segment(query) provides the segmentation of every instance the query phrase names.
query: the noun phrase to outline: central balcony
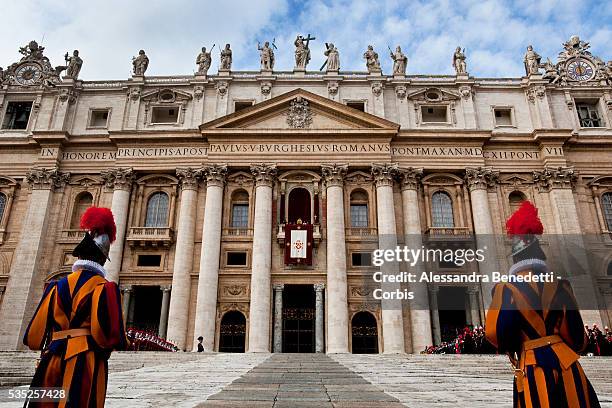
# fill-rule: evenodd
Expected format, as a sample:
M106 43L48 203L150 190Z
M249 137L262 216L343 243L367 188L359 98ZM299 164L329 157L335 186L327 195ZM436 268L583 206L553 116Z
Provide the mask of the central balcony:
M127 238L128 244L133 247L137 246L146 247L144 246L157 247L169 247L174 241L174 232L172 228L168 227L130 227Z

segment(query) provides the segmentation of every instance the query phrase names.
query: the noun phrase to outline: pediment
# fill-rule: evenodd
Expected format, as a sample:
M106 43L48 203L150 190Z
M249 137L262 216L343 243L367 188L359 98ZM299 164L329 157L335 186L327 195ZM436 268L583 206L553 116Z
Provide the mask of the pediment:
M427 88L421 88L414 91L408 94L408 98L414 100L425 102L446 102L454 100L458 100L460 97L459 93L447 89L432 87Z
M203 124L199 127L203 133L214 133L228 131L240 131L248 133L275 130L315 133L319 131L359 131L364 130L397 132L399 125L380 117L356 110L345 105L301 89L296 89L250 107Z

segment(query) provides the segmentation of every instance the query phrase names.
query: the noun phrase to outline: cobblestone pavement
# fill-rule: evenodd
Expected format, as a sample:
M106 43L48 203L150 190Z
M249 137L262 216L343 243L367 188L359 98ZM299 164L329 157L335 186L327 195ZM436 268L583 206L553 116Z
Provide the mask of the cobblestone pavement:
M257 407L278 408L323 407L354 408L362 407L375 408L394 408L403 406L397 399L386 394L378 388L324 354L273 354L270 358L227 386L220 392L209 397L207 401L198 406L203 408L232 407Z
M427 408L434 407L468 407L473 408L512 407L512 374L506 356L475 355L365 355L335 354L330 357L353 371L409 407ZM589 358L583 357L580 362L598 394L602 407L612 408L612 358L606 357Z

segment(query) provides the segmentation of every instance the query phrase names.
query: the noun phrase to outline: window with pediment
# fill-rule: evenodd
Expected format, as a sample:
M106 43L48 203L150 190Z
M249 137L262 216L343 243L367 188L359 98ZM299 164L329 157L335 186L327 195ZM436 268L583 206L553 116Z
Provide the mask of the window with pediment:
M249 222L249 197L248 193L244 190L241 189L236 191L232 195L232 202L231 213L230 228L248 228Z
M352 228L367 228L369 223L368 218L368 196L367 192L361 189L358 189L350 193L350 220Z

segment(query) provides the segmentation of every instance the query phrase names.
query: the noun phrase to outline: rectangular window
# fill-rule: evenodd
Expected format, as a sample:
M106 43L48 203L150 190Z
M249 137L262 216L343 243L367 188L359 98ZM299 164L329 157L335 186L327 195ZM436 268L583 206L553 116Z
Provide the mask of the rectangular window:
M8 102L6 110L2 127L3 129L16 130L26 130L28 125L30 115L32 108L33 103L31 102Z
M426 123L447 123L448 119L447 110L448 112L447 106L422 106L421 109L422 117L422 121Z
M494 110L495 122L495 126L511 126L513 125L512 120L512 110L509 108L495 108Z
M170 124L178 122L178 117L179 107L175 106L170 107L153 107L152 112L151 123L156 124Z
M226 265L229 266L246 266L247 264L247 252L241 252L230 251L226 252Z
M367 252L353 252L351 255L352 266L357 267L368 267L372 265L371 253Z
M234 111L237 112L239 111L247 108L253 106L253 102L251 101L235 101L234 104Z
M232 209L231 228L248 228L248 211L249 207L248 204L233 204Z
M137 266L144 267L159 267L161 264L161 260L162 256L159 254L155 254L157 255L138 255L137 262Z
M106 128L108 120L109 114L109 109L97 109L91 111L89 127Z
M602 121L598 109L596 100L591 102L582 102L576 103L576 107L581 127L602 127Z
M354 109L356 109L360 111L365 112L365 102L361 101L350 101L346 103L346 105Z
M368 228L368 213L367 204L351 204L350 208L351 226L353 228Z

